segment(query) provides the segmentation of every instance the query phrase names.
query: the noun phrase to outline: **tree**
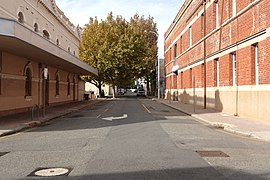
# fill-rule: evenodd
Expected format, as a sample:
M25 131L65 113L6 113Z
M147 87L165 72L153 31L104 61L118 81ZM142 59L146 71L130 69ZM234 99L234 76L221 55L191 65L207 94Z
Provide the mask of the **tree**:
M138 78L143 77L146 79L147 83L147 92L149 96L150 94L150 87L149 83L151 80L151 84L155 86L156 82L155 70L155 66L157 58L157 54L158 50L157 43L158 36L156 24L153 17L149 16L148 18L143 17L145 16L140 17L136 14L131 18L130 22L132 27L142 35L144 42L145 47L145 51L142 63L141 64L138 76Z
M135 78L147 74L148 62L147 58L149 55L149 46L146 41L145 29L138 29L134 23L127 22L122 16L118 16L114 17L112 13L109 13L107 19L99 21L96 19L90 18L89 23L84 28L82 35L82 41L80 47L80 58L92 66L98 69L99 73L98 77L83 77L87 80L98 87L100 92L102 84L105 83L111 84L113 87L118 86L130 86ZM148 23L143 22L142 25L146 27ZM113 97L115 97L115 88L114 88ZM147 21L143 18L141 19L137 16L142 21Z

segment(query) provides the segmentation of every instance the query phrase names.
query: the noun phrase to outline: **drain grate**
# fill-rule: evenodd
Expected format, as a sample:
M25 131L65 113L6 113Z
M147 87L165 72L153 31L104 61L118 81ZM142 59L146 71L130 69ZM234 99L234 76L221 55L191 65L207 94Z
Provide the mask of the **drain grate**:
M77 118L84 117L84 115L75 115L68 117L69 118Z
M228 157L230 156L225 153L221 151L195 151L202 157Z
M5 155L9 153L10 152L0 152L0 157Z
M33 176L38 177L49 177L64 176L68 176L72 169L73 168L59 167L49 167L45 168L38 168L29 174L28 177L32 176L33 178Z
M171 112L168 110L161 110L161 112Z

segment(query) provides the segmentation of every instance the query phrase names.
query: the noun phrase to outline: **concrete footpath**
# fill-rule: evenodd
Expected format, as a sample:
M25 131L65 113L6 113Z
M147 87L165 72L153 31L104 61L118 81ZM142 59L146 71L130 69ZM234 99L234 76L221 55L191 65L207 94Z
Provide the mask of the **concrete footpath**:
M224 129L226 131L237 134L262 140L269 141L270 141L270 123L268 123L264 121L235 116L223 113L224 112L218 112L212 109L203 109L203 107L196 106L195 109L195 113L194 110L194 106L191 104L184 104L178 101L171 101L163 99L160 99L154 98L154 100L178 110L184 113L202 121L208 124L213 127Z
M37 116L37 112L34 112L34 118L32 118L32 111L30 112L21 113L2 117L0 117L0 137L6 136L9 135L38 126L51 120L76 112L80 110L94 105L102 101L103 100L92 100L90 101L83 101L61 105L56 106L47 108L44 117L42 116L42 112L41 110L40 115L39 119Z

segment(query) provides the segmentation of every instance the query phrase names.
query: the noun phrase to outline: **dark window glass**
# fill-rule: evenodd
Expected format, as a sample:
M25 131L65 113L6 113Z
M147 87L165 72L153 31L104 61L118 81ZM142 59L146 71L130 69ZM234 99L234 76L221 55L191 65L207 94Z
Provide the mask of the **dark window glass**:
M38 32L38 24L36 22L34 25L34 31L37 32Z
M59 75L56 75L56 95L59 95Z
M28 69L27 67L26 71L26 75L25 73L26 78L25 83L25 96L31 96L32 94L32 73L29 67Z
M47 39L50 39L50 35L49 35L48 31L44 30L43 31L43 37Z
M24 23L24 16L22 12L19 12L18 15L18 22L23 23Z

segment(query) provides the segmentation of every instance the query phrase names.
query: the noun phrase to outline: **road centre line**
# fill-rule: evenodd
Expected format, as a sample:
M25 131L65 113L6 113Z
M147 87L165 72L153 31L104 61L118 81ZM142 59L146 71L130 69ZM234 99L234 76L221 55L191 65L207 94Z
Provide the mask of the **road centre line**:
M143 104L142 105L149 114L151 114L150 110Z
M109 110L113 105L110 105L109 108L106 109L100 114L96 117L97 119L101 117L101 115Z

